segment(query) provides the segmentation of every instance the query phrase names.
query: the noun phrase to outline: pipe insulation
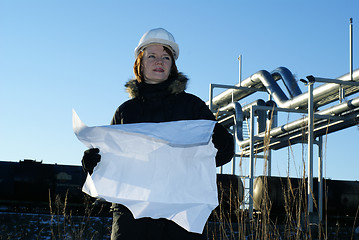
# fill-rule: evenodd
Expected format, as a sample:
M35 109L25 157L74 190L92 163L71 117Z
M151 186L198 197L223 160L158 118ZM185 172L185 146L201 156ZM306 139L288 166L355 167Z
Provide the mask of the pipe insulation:
M237 87L245 87L255 89L259 89L263 88L263 86L267 85L267 90L270 94L274 94L278 99L288 100L288 97L284 93L268 71L261 70L244 80L240 84L234 85ZM217 108L218 109L227 105L233 101L234 102L244 98L254 93L253 91L249 91L245 89L229 89L212 98L212 104L213 108ZM286 69L282 71L287 73L284 77L288 77L290 72L289 70L283 67L277 68L276 78L278 79L279 74L282 72L280 69ZM284 82L289 82L292 80L287 80ZM294 77L291 77L293 82ZM209 102L206 103L209 105Z
M305 110L307 108L308 100L308 93L300 93L299 86L293 87L297 84L287 68L281 67L275 70L272 74L264 70L259 71L241 82L241 87L253 88L260 89L264 86L280 108L296 109L300 108ZM339 99L338 93L340 86L339 84L331 83L327 83L313 89L313 100L315 103L315 108L329 103ZM229 104L231 102L240 100L254 93L253 92L241 89L229 89L212 98L213 107L218 109ZM290 100L275 81L281 78L286 80L283 81L292 98ZM349 86L343 85L347 96L359 92L359 86ZM346 81L350 81L350 72L336 79ZM353 73L353 81L359 81L359 69L356 69ZM239 87L237 83L236 87Z
M359 97L358 97L346 102L342 103L321 111L315 113L315 115L323 115L339 116L345 112L346 112L359 107ZM275 138L285 133L300 129L302 129L302 127L307 125L308 121L308 117L305 117L284 125L271 129L270 133L269 134L270 137ZM244 148L250 145L250 139L247 139L243 141L238 143L239 147ZM257 137L263 138L265 137L265 133L260 133ZM314 122L319 121L323 118L314 118ZM343 116L343 120L345 123L345 116ZM347 119L348 122L351 119ZM351 123L354 124L356 123Z

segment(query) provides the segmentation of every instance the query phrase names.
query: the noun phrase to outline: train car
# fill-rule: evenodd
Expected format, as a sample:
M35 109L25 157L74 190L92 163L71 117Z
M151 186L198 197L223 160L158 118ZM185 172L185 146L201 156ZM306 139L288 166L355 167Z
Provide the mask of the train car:
M218 194L219 204L212 214L210 218L211 221L217 221L219 216L224 214L226 218L231 218L232 221L237 221L238 219L239 213L244 196L244 188L243 183L240 177L236 175L228 174L217 174L217 180Z
M307 196L307 188L306 179L296 178L259 176L254 183L254 193L253 197L254 203L254 209L260 212L265 202L269 203L270 213L274 215L281 214L291 211L298 211L300 202L302 209L306 206ZM332 216L350 216L354 217L357 213L359 205L359 181L350 181L338 180L324 179L323 184L323 212ZM315 205L318 205L318 178L313 178L313 192ZM316 206L313 211L317 211Z
M45 164L32 160L25 160L18 162L8 162L0 161L0 204L2 209L18 211L39 211L42 209L47 209L50 202L55 202L56 198L61 198L61 201L66 201L67 206L78 206L83 203L84 194L80 191L85 180L86 175L80 166L74 166L51 164Z
M18 162L12 162L0 161L0 210L7 211L45 212L49 212L49 203L55 204L58 200L63 203L66 201L66 207L70 210L77 210L72 212L74 214L83 214L87 195L82 192L82 187L86 179L86 175L81 166L77 166L53 164L45 164L36 160L25 160ZM217 174L217 178L218 192L221 208L227 211L235 211L243 199L244 190L242 182L238 176L226 174ZM104 210L108 214L110 204L96 200L91 197L91 203L99 203ZM215 210L219 211L219 207Z

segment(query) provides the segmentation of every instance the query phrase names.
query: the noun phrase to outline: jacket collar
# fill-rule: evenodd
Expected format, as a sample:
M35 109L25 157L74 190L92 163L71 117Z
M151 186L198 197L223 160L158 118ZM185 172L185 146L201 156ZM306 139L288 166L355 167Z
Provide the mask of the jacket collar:
M178 77L171 82L168 87L169 93L172 94L176 95L182 92L186 89L188 80L189 80L183 73L179 73ZM125 84L126 90L129 94L130 98L135 98L140 97L140 92L139 88L140 88L139 84L136 79L131 79Z

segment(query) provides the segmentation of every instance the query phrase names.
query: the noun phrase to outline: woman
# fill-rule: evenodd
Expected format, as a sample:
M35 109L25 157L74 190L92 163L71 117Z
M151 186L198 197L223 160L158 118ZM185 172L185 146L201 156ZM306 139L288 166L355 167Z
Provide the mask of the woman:
M125 85L130 95L131 99L123 103L116 111L112 120L111 124L121 124L147 122L163 122L183 120L197 120L202 119L215 120L212 113L201 99L191 94L185 92L188 78L177 70L176 61L179 54L179 49L171 33L161 28L151 30L144 34L135 50L135 56L134 71L136 78L129 81ZM113 222L111 239L127 239L131 240L140 239L203 239L203 235L189 232L182 228L172 221L165 219L156 219L146 218L134 219L133 215L125 206L118 204L113 204L112 208L113 212ZM216 157L216 165L220 166L230 161L234 153L234 148L233 137L224 127L217 123L214 129L212 138L214 145L218 150ZM100 160L99 149L90 149L85 152L82 162L84 169L91 173L93 169Z

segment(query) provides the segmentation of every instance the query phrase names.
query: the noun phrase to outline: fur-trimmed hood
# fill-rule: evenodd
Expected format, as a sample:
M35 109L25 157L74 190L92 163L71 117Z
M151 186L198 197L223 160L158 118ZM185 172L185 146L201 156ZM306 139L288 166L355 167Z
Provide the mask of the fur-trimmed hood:
M179 73L178 77L176 79L172 80L168 87L170 93L175 95L180 93L184 91L186 89L188 80L189 80L187 76L182 73ZM139 84L136 79L131 79L125 84L126 90L129 94L130 98L134 98L139 97L140 93L139 88Z

